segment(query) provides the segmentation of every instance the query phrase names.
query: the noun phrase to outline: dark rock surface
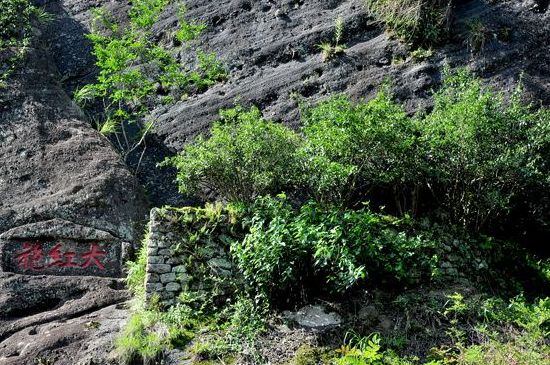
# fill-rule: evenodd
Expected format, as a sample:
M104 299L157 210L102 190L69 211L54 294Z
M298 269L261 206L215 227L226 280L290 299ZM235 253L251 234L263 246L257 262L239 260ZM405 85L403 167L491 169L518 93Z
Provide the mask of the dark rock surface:
M454 67L468 65L488 82L508 91L512 89L522 73L526 91L532 100L550 104L550 11L540 12L532 1L457 1L456 19L449 44L435 51L434 57L421 62L411 60L405 47L382 31L365 12L362 0L307 0L261 1L227 0L212 2L188 0L189 17L199 19L209 26L197 42L207 50L216 52L229 68L230 78L227 83L213 87L204 94L194 96L171 107L161 107L154 113L157 117L157 133L169 148L177 150L199 133L207 132L209 126L216 118L219 109L233 105L238 98L245 105L254 104L262 108L267 117L294 125L298 122L297 104L291 96L297 94L309 101L315 101L338 92L345 92L355 100L372 97L383 79L390 78L397 97L413 112L429 105L430 90L440 83L442 67L447 63ZM323 62L318 45L323 41L332 40L335 20L340 15L344 21L344 41L348 47L346 54L330 62ZM468 31L467 22L478 18L483 24L484 47L479 54L473 55L465 42ZM176 20L173 15L158 23L158 32L167 32ZM506 29L508 37L500 36ZM186 60L185 52L180 56Z
M145 217L145 203L136 180L130 173L110 144L84 120L81 113L58 83L56 69L46 53L39 49L30 48L21 75L16 75L7 90L2 90L0 97L0 186L0 232L25 224L58 218L106 231L117 237L128 240L135 239L141 232L139 224Z
M111 359L112 345L115 337L127 317L126 302L129 298L129 293L124 289L124 283L119 279L112 279L92 277L61 277L43 276L33 277L14 274L0 273L0 355L0 364L36 364L35 359L42 358L44 363L67 364L107 364Z

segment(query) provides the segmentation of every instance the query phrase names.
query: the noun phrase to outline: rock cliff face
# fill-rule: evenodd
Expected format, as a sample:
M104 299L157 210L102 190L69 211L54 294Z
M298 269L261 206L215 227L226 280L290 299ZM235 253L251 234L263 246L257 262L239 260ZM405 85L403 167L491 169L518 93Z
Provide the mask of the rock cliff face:
M241 103L258 105L271 118L295 125L298 121L297 105L292 96L297 94L309 101L315 101L336 93L345 92L355 100L372 97L381 83L387 78L391 81L397 97L413 112L429 105L430 90L440 83L442 67L445 63L455 66L470 66L490 83L509 90L522 74L527 91L533 100L541 100L548 105L550 101L550 47L550 14L531 1L457 1L455 18L450 41L435 52L434 56L421 62L412 60L404 46L391 38L366 13L362 0L303 0L263 1L229 0L212 2L193 0L187 2L190 18L197 18L209 26L197 41L209 51L215 51L230 69L229 82L214 87L204 94L156 111L157 132L161 140L172 149L178 150L198 133L205 133L220 108L231 106L239 98ZM324 63L318 45L333 38L335 20L340 16L344 19L344 42L348 47L345 55ZM479 54L473 55L464 40L468 31L467 22L478 18L483 24L484 44ZM159 34L164 34L176 20L174 15L168 14L158 25ZM509 33L505 38L498 34L508 29Z
M88 247L93 237L86 234L93 230L120 242L138 243L147 214L146 194L153 205L180 204L186 200L176 194L171 171L155 168L156 162L177 151L197 134L206 132L220 109L233 105L238 98L245 105L256 104L271 118L296 126L298 121L296 94L312 102L342 91L357 99L371 97L384 79L391 79L396 96L412 111L430 106L430 90L440 83L442 67L446 62L454 66L469 65L488 82L510 91L522 73L527 95L536 103L550 104L550 13L547 1L457 1L456 18L452 39L423 61L412 61L405 46L388 36L365 12L362 0L221 0L217 1L187 0L188 17L206 23L207 29L196 41L203 50L216 52L229 71L229 81L172 106L159 106L151 112L156 125L140 175L133 176L106 139L99 135L71 100L70 94L79 85L92 81L96 73L89 43L85 38L93 7L106 5L116 17L129 5L124 2L101 0L41 0L36 2L57 18L36 32L36 36L19 71L11 78L8 87L0 91L0 234L24 226L31 228L17 238L22 245L25 241L68 239ZM55 359L56 364L109 364L113 335L124 321L126 312L120 304L129 297L117 278L37 276L0 273L0 364L35 364L37 359ZM318 45L332 38L335 19L340 16L345 20L344 41L348 47L346 54L329 62L323 62ZM479 54L473 55L464 42L467 20L478 18L484 23L484 46ZM174 6L163 13L154 30L159 41L167 42L177 22ZM194 62L184 49L176 50L182 63ZM47 256L53 248L49 246L41 255ZM47 229L52 219L59 223Z
M68 364L85 363L87 347L90 359L101 358L101 348L110 348L112 340L106 333L117 331L120 321L110 322L126 312L115 309L116 304L127 300L129 296L119 278L102 279L97 276L121 277L123 242L137 244L141 238L147 203L139 184L107 140L91 127L64 89L61 80L71 80L59 73L64 61L67 74L81 75L77 68L85 68L86 64L64 52L53 58L59 38L50 38L45 32L33 41L22 64L5 89L0 91L0 267L0 364L34 364L41 359ZM82 33L65 26L63 34L68 42L83 42ZM97 262L83 257L97 241ZM98 323L97 327L85 327L88 322ZM3 271L17 271L21 274L1 273ZM30 254L22 257L28 246ZM92 275L58 277L64 275Z

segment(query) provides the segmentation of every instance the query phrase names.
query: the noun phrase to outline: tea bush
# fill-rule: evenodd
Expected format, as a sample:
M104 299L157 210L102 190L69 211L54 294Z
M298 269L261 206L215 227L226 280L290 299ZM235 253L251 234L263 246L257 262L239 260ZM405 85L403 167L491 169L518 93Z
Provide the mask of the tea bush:
M242 106L220 112L220 120L213 125L210 138L200 137L185 147L183 152L165 163L176 166L178 170L177 178L181 192L187 194L204 194L210 191L227 200L250 202L262 195L279 193L281 189L295 189L297 177L294 172L297 164L296 152L302 140L293 132L281 125L264 119L257 107L245 110Z
M384 88L371 101L354 104L341 95L302 109L302 133L295 132L284 126L265 121L257 109L247 110L237 108L225 113L234 123L216 123L209 138L201 137L171 161L179 170L178 175L181 191L185 193L200 193L205 186L224 199L251 201L258 196L283 192L302 201L311 198L321 203L352 207L370 199L376 207L385 206L397 215L427 216L477 231L503 221L514 210L529 210L533 219L543 222L548 201L550 143L547 136L550 125L550 112L544 108L536 109L522 102L520 88L506 101L502 95L484 86L467 71L463 69L456 72L447 72L442 88L434 94L434 107L431 112L408 116Z
M443 88L434 95L434 111L418 122L421 133L420 141L426 168L425 177L431 192L448 215L451 222L478 230L507 213L514 208L514 201L532 182L535 175L542 178L541 184L548 180L542 176L548 173L542 155L548 147L547 141L538 134L550 125L550 118L547 110L534 111L531 106L522 103L520 89L506 103L503 96L482 86L480 81L475 79L464 69L456 73L447 75Z
M346 96L336 96L302 112L303 132L306 140L305 155L308 159L304 173L311 195L320 201L326 201L334 203L350 202L358 196L378 188L392 187L397 197L405 190L418 182L420 170L418 164L416 146L417 133L415 124L407 116L402 107L392 101L388 91L384 89L373 99L365 103L352 104Z

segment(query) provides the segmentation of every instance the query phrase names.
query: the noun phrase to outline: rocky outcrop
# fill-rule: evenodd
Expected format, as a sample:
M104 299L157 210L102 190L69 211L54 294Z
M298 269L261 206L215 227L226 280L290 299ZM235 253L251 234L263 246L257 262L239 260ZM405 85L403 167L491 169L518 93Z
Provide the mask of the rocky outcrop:
M127 317L126 307L123 303L129 299L129 293L124 289L124 283L118 279L83 277L29 276L4 273L0 273L0 349L0 364L5 365L36 364L36 359L43 359L43 363L68 364L106 364L110 362L113 342L120 328L124 324Z
M32 276L0 272L0 361L1 365L46 363L67 364L109 364L113 338L128 314L121 304L129 298L119 279L91 276L55 276L79 273L77 267L61 268L61 264L87 265L83 254L90 253L97 241L99 251L107 251L102 245L110 242L115 249L112 254L118 266L106 276L121 276L124 257L123 242L137 243L141 235L147 207L143 189L155 205L182 204L185 200L177 194L173 171L157 168L155 163L178 151L198 134L206 132L221 108L232 106L237 100L244 105L256 104L270 118L296 126L298 121L297 97L312 102L343 91L356 100L371 97L384 79L390 78L397 98L412 112L430 105L430 90L440 84L442 65L470 66L489 83L510 92L522 72L526 91L531 100L550 105L550 14L547 1L456 1L456 21L451 41L435 50L432 58L413 60L408 49L382 30L365 12L362 0L223 0L217 1L187 0L188 17L206 23L207 29L195 42L206 51L216 52L229 71L229 81L173 105L159 106L151 113L156 125L138 178L133 176L106 139L98 133L69 96L77 86L93 81L97 72L89 43L84 37L94 7L104 5L119 19L129 3L106 0L36 0L36 4L55 15L55 20L34 31L35 38L18 70L0 94L0 208L1 260L4 271L18 271L22 262L16 257L37 242L42 243L39 264L55 271L46 276L31 266ZM340 16L344 21L345 54L329 62L323 62L318 45L332 38L335 19ZM164 12L154 29L154 37L170 45L177 20L173 6ZM483 22L483 48L475 56L464 41L471 18ZM157 282L167 291L183 283L173 281L172 271L181 264L159 253L156 260L171 266L169 272L159 273ZM184 48L176 50L180 62L191 65L197 61ZM96 264L93 271L83 274L98 275ZM58 244L64 245L64 251L55 251Z
M128 240L134 239L142 232L139 225L144 219L145 203L136 180L130 173L108 141L93 129L58 83L56 69L45 51L31 48L19 74L15 76L7 90L2 90L0 98L0 157L2 161L0 168L0 232L25 224L57 218L106 231L117 237Z

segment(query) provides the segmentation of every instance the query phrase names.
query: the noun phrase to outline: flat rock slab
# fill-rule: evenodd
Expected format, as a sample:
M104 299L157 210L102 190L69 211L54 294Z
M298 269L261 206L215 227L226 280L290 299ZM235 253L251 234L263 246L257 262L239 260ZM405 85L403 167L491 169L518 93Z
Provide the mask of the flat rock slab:
M106 232L57 219L48 221L31 224L15 228L0 235L0 263L2 271L31 275L89 276L119 277L122 272L123 261L126 257L126 248L130 246Z
M340 315L334 312L328 312L323 306L315 305L308 305L295 312L285 312L284 315L286 318L294 321L301 327L314 330L323 330L336 327L342 323L342 319Z

